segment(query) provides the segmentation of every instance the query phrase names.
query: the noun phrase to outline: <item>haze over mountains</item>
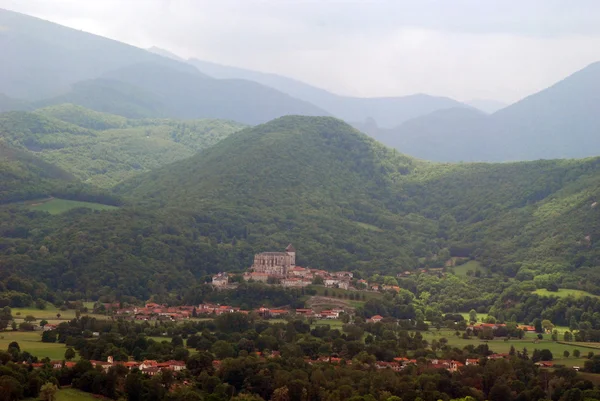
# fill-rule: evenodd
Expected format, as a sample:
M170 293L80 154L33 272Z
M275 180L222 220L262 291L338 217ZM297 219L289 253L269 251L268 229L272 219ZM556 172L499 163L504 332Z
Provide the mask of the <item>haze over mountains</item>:
M547 89L506 107L496 101L472 100L469 105L448 98L419 94L409 96L382 98L361 98L340 96L291 78L193 59L186 61L171 52L154 47L149 51L10 11L0 9L0 49L3 55L3 73L0 79L0 110L30 110L41 107L70 103L129 118L221 118L248 124L259 124L284 115L334 116L345 120L387 145L412 156L433 161L510 161L594 156L600 153L598 95L600 84L600 66L593 64ZM494 112L488 116L478 110Z

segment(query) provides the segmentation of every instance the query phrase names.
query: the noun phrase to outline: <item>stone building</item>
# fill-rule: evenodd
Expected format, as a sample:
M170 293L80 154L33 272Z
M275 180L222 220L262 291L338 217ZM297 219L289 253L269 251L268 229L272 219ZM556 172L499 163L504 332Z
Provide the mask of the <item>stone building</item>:
M295 260L296 252L291 243L286 247L285 252L264 252L255 255L253 264L251 268L254 272L263 273L273 276L283 277L287 276L289 270L295 267Z

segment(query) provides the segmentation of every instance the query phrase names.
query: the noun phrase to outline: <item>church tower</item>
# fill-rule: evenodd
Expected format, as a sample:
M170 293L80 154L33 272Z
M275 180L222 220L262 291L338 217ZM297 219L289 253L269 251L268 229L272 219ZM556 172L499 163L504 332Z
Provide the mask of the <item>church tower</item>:
M291 267L297 266L296 265L296 251L292 244L290 243L286 248L285 250L286 252L290 257L290 261Z

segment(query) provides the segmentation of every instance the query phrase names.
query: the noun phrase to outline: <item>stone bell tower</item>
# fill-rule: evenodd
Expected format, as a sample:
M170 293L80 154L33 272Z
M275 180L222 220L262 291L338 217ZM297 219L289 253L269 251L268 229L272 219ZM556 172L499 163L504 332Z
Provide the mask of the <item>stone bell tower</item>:
M290 243L286 248L285 250L286 252L290 257L290 261L291 267L297 266L296 265L296 251L292 244Z

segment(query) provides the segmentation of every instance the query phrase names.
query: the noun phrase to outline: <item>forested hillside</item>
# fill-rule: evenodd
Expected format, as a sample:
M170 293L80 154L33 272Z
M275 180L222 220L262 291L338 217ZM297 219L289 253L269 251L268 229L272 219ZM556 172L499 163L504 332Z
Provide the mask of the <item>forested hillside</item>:
M0 131L7 142L18 148L35 152L37 157L63 169L79 179L95 186L108 188L125 179L157 167L192 156L198 151L214 144L232 133L242 129L243 125L233 122L217 120L195 120L183 121L160 119L130 120L120 116L96 112L82 107L69 104L64 104L41 109L34 112L11 112L0 115Z
M548 283L600 293L600 278L596 273L600 255L596 244L600 234L597 199L600 195L600 163L598 159L497 164L440 164L418 161L383 146L334 118L289 116L236 132L196 155L130 178L115 187L115 193L127 203L120 210L101 212L73 212L55 216L28 213L20 209L3 210L1 233L5 237L17 226L22 227L19 235L5 241L2 259L7 271L41 278L50 288L82 294L144 298L152 294L166 294L201 283L207 274L225 270L242 270L248 267L256 251L277 250L292 242L298 249L298 264L324 268L391 275L425 266L441 266L452 256L472 258L481 263L493 277L540 284ZM108 128L120 123L131 124L130 120L87 112L66 105L31 113L16 113L63 127L70 141L92 140L110 133L134 131L140 128ZM78 159L66 159L68 145L53 150L66 165L79 160L72 174L83 174L94 155L77 148ZM60 142L56 132L45 135L21 129L29 124L12 124L28 134L12 135L22 143L49 144ZM475 288L456 282L453 289L438 294L469 293L473 303L490 305ZM156 127L143 125L144 135L148 129L151 138L163 129L170 133L193 123L161 122ZM56 116L88 126L106 125L107 130L98 131L69 124L49 116ZM40 254L36 251L43 245L50 253ZM42 148L38 155L50 154Z

